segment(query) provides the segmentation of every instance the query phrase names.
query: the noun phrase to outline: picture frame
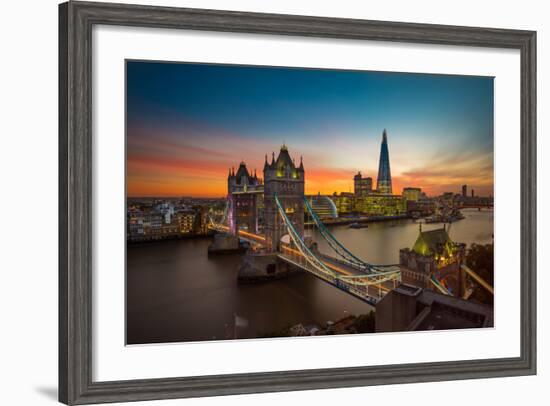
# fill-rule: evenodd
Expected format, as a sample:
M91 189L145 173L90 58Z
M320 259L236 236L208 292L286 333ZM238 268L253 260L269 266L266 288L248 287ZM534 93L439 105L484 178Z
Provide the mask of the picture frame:
M80 404L178 398L406 383L527 375L536 374L536 32L515 30L299 16L226 11L80 2L71 1L59 5L59 400L66 404ZM92 27L97 24L123 26L179 29L254 34L271 34L325 38L518 49L521 56L521 241L520 256L521 290L520 357L508 358L301 370L120 381L93 381L92 376L92 260L92 153Z

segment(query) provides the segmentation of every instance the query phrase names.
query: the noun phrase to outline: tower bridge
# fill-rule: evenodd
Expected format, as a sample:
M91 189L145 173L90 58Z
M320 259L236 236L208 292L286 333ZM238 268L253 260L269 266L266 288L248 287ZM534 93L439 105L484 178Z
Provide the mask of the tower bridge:
M336 238L324 224L312 207L313 199L304 196L305 172L302 157L298 166L291 157L287 147L283 144L276 159L273 152L269 162L266 154L263 171L263 179L249 172L245 163L241 162L236 173L233 168L229 170L227 202L223 217L216 219L210 217L209 227L219 232L215 237L214 252L232 251L239 248L239 240L247 241L251 247L240 270L250 271L253 279L270 278L284 272L288 267L301 269L344 291L374 305L387 293L401 283L403 275L405 282L416 286L421 281L431 288L446 295L453 295L444 280L446 276L439 272L430 272L428 276L415 274L411 282L411 270L401 262L396 265L376 265L356 256ZM391 193L391 181L386 132L384 131L382 144L378 188L384 192ZM329 254L319 252L315 241L305 233L304 214L329 248ZM470 269L463 266L464 273L492 294L492 287ZM420 233L419 239L427 238L426 233ZM431 257L421 261L434 261ZM432 232L441 234L441 229Z
M337 240L319 218L304 195L305 171L302 157L298 166L291 157L287 147L283 145L276 160L273 152L270 163L266 154L263 172L263 180L249 173L243 161L236 172L231 168L228 177L227 209L223 217L217 220L210 218L210 228L250 243L253 251L247 255L256 255L267 256L310 273L328 283L371 304L375 304L401 281L401 273L398 265L374 265L356 256ZM331 250L330 254L319 253L315 242L304 231L304 212L310 217L319 234L328 244ZM259 223L260 207L263 207L263 227L260 231Z

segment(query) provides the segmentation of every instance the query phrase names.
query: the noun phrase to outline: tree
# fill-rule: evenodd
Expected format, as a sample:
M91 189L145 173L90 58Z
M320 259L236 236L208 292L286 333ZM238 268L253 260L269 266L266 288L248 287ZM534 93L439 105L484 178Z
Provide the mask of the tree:
M353 325L357 333L370 333L375 332L375 312L371 310L368 314L362 314L357 317Z
M466 265L475 272L483 279L492 286L494 286L494 244L487 244L483 245L473 243L470 247L466 255ZM485 289L478 287L472 296L473 299L482 303L493 304L493 295L486 291Z

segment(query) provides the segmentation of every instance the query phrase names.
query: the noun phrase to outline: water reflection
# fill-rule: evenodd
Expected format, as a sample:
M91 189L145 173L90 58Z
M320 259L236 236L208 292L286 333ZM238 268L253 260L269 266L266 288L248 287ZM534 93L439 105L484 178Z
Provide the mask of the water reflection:
M367 313L371 309L369 305L307 274L299 274L284 280L255 285L240 285L236 283L238 267L241 261L241 255L207 257L208 239L196 239L158 242L127 246L127 340L129 344L187 341L220 340L233 335L234 313L244 317L249 321L248 327L239 329L238 338L256 337L277 331L296 323L320 324L343 317L346 312L353 314ZM355 254L372 263L386 264L398 262L400 248L412 246L418 234L419 225L410 220L401 220L396 222L371 224L368 228L350 229L346 226L330 228L334 235ZM463 210L466 218L451 225L450 236L454 241L468 243L487 243L492 241L493 227L493 211ZM425 230L441 227L441 224L423 225ZM326 251L327 247L317 235L321 251Z

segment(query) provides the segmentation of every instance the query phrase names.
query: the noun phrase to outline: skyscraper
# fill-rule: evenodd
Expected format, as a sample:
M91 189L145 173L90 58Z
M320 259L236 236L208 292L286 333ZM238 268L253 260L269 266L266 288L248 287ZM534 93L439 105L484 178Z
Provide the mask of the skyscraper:
M467 185L462 185L462 195L463 197L467 197Z
M384 194L392 194L392 187L390 166L387 140L387 136L386 129L384 129L383 134L380 153L379 168L377 182L377 192Z

